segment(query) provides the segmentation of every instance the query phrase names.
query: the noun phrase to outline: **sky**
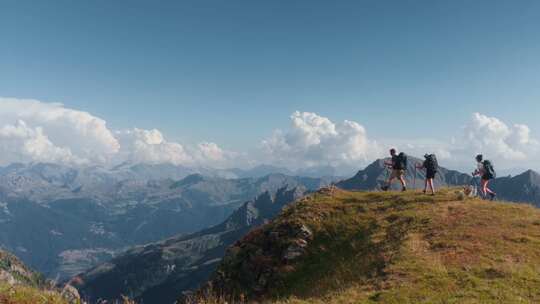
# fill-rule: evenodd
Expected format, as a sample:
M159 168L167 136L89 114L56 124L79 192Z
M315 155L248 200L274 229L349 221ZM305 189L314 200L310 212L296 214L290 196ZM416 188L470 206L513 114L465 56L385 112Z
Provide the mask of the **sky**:
M536 119L540 110L540 1L252 1L199 0L195 1L46 1L0 0L0 164L16 161L41 161L87 163L112 163L124 160L227 167L268 163L291 167L328 165L346 167L363 166L386 153L388 147L395 146L414 155L435 151L443 163L462 169L468 167L476 153L483 153L502 168L540 168L540 160L537 155L540 122Z

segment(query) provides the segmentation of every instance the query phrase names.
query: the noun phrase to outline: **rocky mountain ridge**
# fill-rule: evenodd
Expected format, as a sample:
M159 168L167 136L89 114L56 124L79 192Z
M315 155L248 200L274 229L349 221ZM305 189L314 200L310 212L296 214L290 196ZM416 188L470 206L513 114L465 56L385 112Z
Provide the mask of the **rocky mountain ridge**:
M77 277L75 281L80 283L76 286L85 298L91 301L100 298L112 301L119 299L120 295L127 295L138 301L145 303L172 303L179 293L196 288L209 277L216 267L228 246L254 228L269 221L278 214L285 205L296 200L306 193L306 188L300 187L284 187L274 193L266 192L254 199L244 204L238 209L226 220L220 224L191 235L174 237L164 241L134 248L123 254Z

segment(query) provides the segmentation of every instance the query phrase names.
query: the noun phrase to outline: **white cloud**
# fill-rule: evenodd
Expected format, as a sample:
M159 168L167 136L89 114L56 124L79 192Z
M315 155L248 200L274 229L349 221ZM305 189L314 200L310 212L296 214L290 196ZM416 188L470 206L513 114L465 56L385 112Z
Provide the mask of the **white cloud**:
M527 125L519 124L508 124L495 117L491 117L478 113L474 113L469 121L463 129L463 133L447 140L439 139L400 139L396 140L382 139L377 141L368 137L365 128L356 122L346 121L339 123L334 123L329 119L310 112L295 112L291 117L291 128L285 131L278 130L269 138L263 141L263 147L266 153L264 159L273 163L294 168L301 167L328 165L339 167L353 166L358 167L370 162L381 156L387 156L387 149L394 146L410 155L420 157L426 153L435 153L443 165L453 168L464 170L474 166L474 156L478 153L482 153L500 168L523 167L531 167L539 164L535 157L539 151L540 144L531 134L531 130Z
M146 130L135 128L131 130L116 131L115 134L119 140L121 148L117 156L118 161L125 160L137 163L171 163L177 165L193 164L193 160L182 145L178 143L166 141L161 132L155 129L151 130Z
M3 163L12 161L16 158L20 161L76 161L80 162L93 161L104 161L119 150L119 144L107 126L105 121L86 112L65 108L62 104L52 103L45 103L35 100L7 98L0 98L0 127L6 131L10 129L18 129L19 142L15 141L13 135L8 139L7 132L1 139L0 144L8 144L7 149L14 149L24 141L19 157L10 157L0 156Z
M128 130L109 130L105 121L86 112L67 108L57 103L46 103L36 100L8 98L0 98L0 164L7 164L13 162L50 162L57 163L90 164L96 163L107 165L127 161L146 163L171 163L177 165L220 165L231 161L237 154L221 149L216 143L204 142L193 147L185 147L179 143L167 140L158 129L147 130L135 128Z
M396 140L391 142L405 149L411 155L421 156L425 153L436 153L443 166L468 171L475 166L474 157L478 154L482 154L493 162L497 168L532 167L537 165L538 161L535 156L539 150L539 142L531 136L531 132L528 126L521 124L508 124L497 118L474 112L460 133L446 141L438 139L426 139Z
M224 161L226 158L226 152L217 145L217 144L209 142L203 142L198 145L198 149L200 152L200 156L204 162L204 160L217 161L215 162Z
M364 127L355 122L346 120L337 124L324 117L318 115L314 113L297 111L291 115L291 128L286 131L276 130L272 136L262 142L262 146L268 159L280 165L285 165L293 168L330 165L335 166L355 165L361 166L381 155L381 150L377 142L370 140Z
M387 148L395 147L413 156L420 156L426 153L436 153L445 166L463 169L472 166L474 155L481 152L499 167L530 167L540 164L535 157L539 151L540 144L533 136L529 126L522 124L508 124L497 118L474 112L461 134L447 141L438 139L386 140L376 141L368 136L366 129L357 122L351 121L334 122L327 118L311 112L294 112L291 116L291 126L283 130L277 130L268 138L262 141L261 149L247 153L240 153L224 150L215 143L205 141L195 145L186 145L169 139L157 129L147 130L136 128L125 130L112 130L107 127L106 121L87 112L67 108L61 104L22 99L0 98L0 164L4 165L13 162L42 162L113 165L125 161L137 163L170 163L178 165L226 168L231 167L245 167L263 163L284 166L293 169L328 165L346 170L357 169L380 157L387 156Z
M44 133L41 127L32 128L28 127L24 121L18 120L14 125L6 124L0 128L0 140L1 144L0 149L4 162L23 162L30 158L35 161L48 162L67 162L84 163L84 160L76 158L68 148L63 148L55 146Z
M538 147L538 142L530 136L530 130L527 125L517 124L510 126L497 118L488 116L478 113L474 113L470 121L466 126L464 130L464 148L468 149L472 153L485 153L495 159L502 161L523 161L529 159L536 151Z

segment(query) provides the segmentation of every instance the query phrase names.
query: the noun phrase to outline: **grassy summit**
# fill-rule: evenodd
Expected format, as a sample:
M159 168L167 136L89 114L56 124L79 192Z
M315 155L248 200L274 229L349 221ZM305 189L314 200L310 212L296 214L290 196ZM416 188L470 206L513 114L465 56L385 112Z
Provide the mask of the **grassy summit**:
M473 199L460 200L456 189L445 189L433 197L414 192L400 193L321 191L305 198L285 209L276 220L254 231L230 248L209 287L200 291L250 300L255 299L267 303L540 303L540 210L527 205L484 201Z

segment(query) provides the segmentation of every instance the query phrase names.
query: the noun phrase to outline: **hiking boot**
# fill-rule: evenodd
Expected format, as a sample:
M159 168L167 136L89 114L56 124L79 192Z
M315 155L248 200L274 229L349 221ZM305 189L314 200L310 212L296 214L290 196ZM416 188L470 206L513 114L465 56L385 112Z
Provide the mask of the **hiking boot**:
M408 188L404 187L402 188L402 192L404 192L408 190L406 189Z
M494 193L489 193L490 200L493 201L495 200L497 195Z
M385 185L387 186L381 186L381 190L386 191L388 191L389 187L390 186Z

